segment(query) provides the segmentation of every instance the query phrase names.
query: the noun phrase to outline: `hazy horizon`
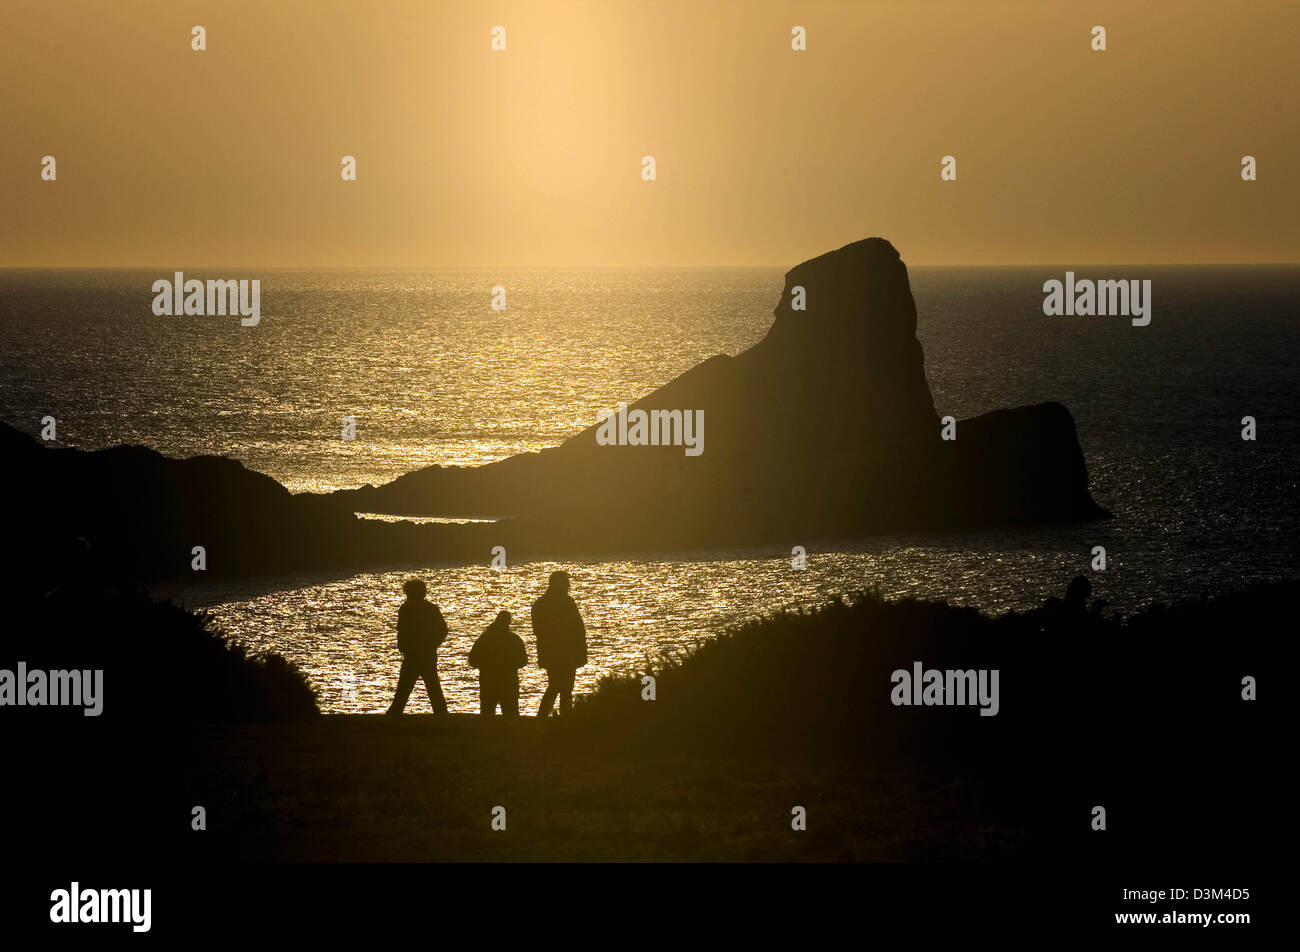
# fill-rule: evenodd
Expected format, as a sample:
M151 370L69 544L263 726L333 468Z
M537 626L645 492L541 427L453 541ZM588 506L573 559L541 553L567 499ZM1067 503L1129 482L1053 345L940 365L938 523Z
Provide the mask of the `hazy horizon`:
M1300 233L1292 226L1300 191L1294 175L1300 136L1291 116L1300 68L1288 45L1300 29L1300 5L1268 0L1238 14L1211 3L1094 4L1083 10L995 0L975 8L946 0L915 4L582 2L475 4L386 2L323 11L306 3L164 4L150 0L114 7L86 0L55 5L17 2L0 37L0 70L11 89L0 152L9 221L0 232L0 265L11 267L121 267L296 268L533 269L703 267L785 267L873 234L889 239L912 266L1052 265L1103 261L1136 266L1300 263ZM1241 181L1244 155L1257 158L1258 181ZM1091 49L1093 25L1107 28L1107 51ZM939 179L944 155L956 158L957 180ZM344 155L356 157L357 181L340 178ZM655 156L657 180L641 180L643 155ZM191 50L191 27L206 29L206 50ZM491 50L491 29L506 27L506 50ZM792 27L806 28L807 49L791 50ZM45 155L57 159L57 180L41 180Z
M575 273L587 271L605 271L618 273L706 270L757 270L788 271L806 259L790 263L625 265L569 264L509 267L414 265L375 265L371 266L284 264L270 266L244 263L204 264L55 265L0 266L0 272L49 271L179 271L224 269L233 273L254 272L348 271L369 272L393 271L501 274L535 272ZM984 270L1072 269L1076 271L1101 268L1222 269L1244 268L1279 269L1300 267L1300 260L1257 262L1226 261L1178 262L1020 262L997 264L947 264L941 263L909 264L904 257L904 263L911 270L975 269Z

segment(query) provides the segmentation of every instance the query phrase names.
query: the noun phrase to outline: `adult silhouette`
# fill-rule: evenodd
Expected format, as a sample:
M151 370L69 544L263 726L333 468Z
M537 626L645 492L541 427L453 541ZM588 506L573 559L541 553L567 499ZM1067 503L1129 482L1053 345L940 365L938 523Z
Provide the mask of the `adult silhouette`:
M560 699L560 715L570 713L576 669L588 663L585 627L574 600L569 596L570 578L567 572L555 571L550 574L548 590L532 604L531 622L536 642L539 666L547 671L548 684L539 706L538 717L544 718L550 715L556 696Z
M393 715L401 715L417 679L423 678L431 707L436 714L447 714L447 706L437 673L437 648L446 640L448 628L438 607L426 599L427 590L424 582L418 579L410 579L402 586L407 597L400 607L398 614L398 646L403 656L395 697L387 713Z
M527 664L527 653L523 641L510 629L511 617L509 611L501 611L493 622L476 641L469 654L468 664L479 670L480 709L483 716L493 716L499 703L503 716L514 717L519 715L518 701L519 693L518 669Z

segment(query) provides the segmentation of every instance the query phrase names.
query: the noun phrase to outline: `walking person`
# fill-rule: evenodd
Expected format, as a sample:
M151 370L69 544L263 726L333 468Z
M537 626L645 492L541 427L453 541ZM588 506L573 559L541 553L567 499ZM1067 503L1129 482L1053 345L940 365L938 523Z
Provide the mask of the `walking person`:
M587 663L587 651L585 627L575 602L569 595L570 577L567 572L555 571L550 574L548 589L532 605L531 622L536 642L539 667L546 669L548 682L539 706L538 718L549 717L558 694L560 715L570 714L576 670Z
M493 717L499 704L503 717L517 717L519 713L518 701L519 689L518 669L527 664L527 652L522 639L510 629L511 617L509 611L501 611L493 622L476 641L468 657L469 665L479 670L480 709L483 716Z
M448 628L438 607L426 599L427 590L424 582L418 579L410 579L402 586L407 597L398 611L398 646L403 657L395 697L387 713L396 716L402 713L417 680L423 678L431 707L435 714L447 714L447 706L437 673L437 648L446 640Z

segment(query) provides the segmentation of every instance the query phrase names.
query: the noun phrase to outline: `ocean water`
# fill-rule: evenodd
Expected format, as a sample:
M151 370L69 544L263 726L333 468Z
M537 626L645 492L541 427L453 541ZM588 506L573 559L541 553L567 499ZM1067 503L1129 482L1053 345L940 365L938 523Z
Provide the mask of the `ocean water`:
M432 463L473 465L551 446L596 420L596 410L678 375L709 355L743 349L763 337L783 281L777 271L585 272L518 272L512 273L281 271L252 274L185 269L186 278L260 278L261 322L244 328L237 317L155 317L151 309L153 281L174 274L166 271L0 272L4 382L0 418L36 434L44 414L55 415L64 443L87 448L137 442L176 457L212 453L230 456L298 491L324 491L386 481ZM492 287L506 287L506 311L491 310ZM356 417L357 440L340 439L344 416Z
M93 448L133 441L179 456L213 452L233 457L301 492L379 483L429 463L477 464L556 444L623 399L638 397L714 353L737 353L764 336L782 285L781 268L558 272L272 271L246 274L186 269L187 278L260 278L262 323L245 329L236 317L156 317L150 285L167 271L0 271L0 418L35 435L47 413L57 419L60 444ZM1082 278L1150 278L1154 318L1140 329L1122 317L1045 317L1042 281L1065 275L1062 268L911 268L928 376L939 413L963 417L1006 406L1059 399L1074 413L1095 497L1116 519L1078 526L811 542L806 570L792 569L789 547L648 554L618 562L566 564L590 631L592 665L579 673L579 690L661 651L681 650L725 624L871 586L886 594L941 598L995 612L1032 607L1081 572L1091 575L1095 593L1120 611L1298 573L1296 495L1300 458L1296 267L1070 267ZM254 579L238 585L176 585L159 592L211 611L224 630L256 647L277 649L304 667L329 711L378 710L387 705L398 670L393 626L402 580L415 571L427 580L453 631L441 657L444 683L453 710L475 709L474 673L464 665L470 644L501 607L511 610L531 650L526 609L558 562L508 568L419 566L343 578ZM525 710L542 691L537 668L524 674ZM1093 545L1108 549L1107 572L1088 572ZM506 312L489 307L494 284L507 288ZM357 440L340 439L343 416L356 417ZM1240 439L1245 415L1257 419L1258 440ZM418 687L410 710L427 709Z

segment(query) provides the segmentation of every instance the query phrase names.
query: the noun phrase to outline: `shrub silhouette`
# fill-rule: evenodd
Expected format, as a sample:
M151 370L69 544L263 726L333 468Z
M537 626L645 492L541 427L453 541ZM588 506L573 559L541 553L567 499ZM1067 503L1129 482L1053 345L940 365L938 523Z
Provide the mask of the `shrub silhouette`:
M318 711L314 692L299 669L276 653L252 653L214 628L209 616L153 599L137 591L75 584L57 587L42 596L24 598L9 606L7 632L0 639L0 666L11 669L22 660L29 670L103 669L103 721L212 722L284 721L314 716ZM82 709L14 708L11 712L41 719L83 717Z
M1082 835L1089 849L1118 848L1230 853L1244 837L1267 836L1263 812L1238 810L1245 791L1271 791L1277 758L1267 739L1265 702L1242 699L1242 677L1278 670L1281 647L1275 619L1288 617L1300 598L1300 583L1289 581L1256 584L1229 595L1151 606L1127 618L1104 614L1101 603L1085 604L1077 585L1071 599L1050 598L1040 609L990 618L967 608L910 600L887 602L870 593L808 611L784 612L730 629L687 652L657 659L641 670L605 678L556 735L555 741L613 753L768 759L776 776L811 758L876 770L921 770L935 776L968 778L980 792L971 802L974 815L999 816L1036 833L1034 842L1049 850ZM893 706L891 673L918 661L927 669L999 669L999 714L982 718L975 707ZM1088 839L1090 809L1108 803L1125 835ZM656 700L642 700L642 674L656 676Z

